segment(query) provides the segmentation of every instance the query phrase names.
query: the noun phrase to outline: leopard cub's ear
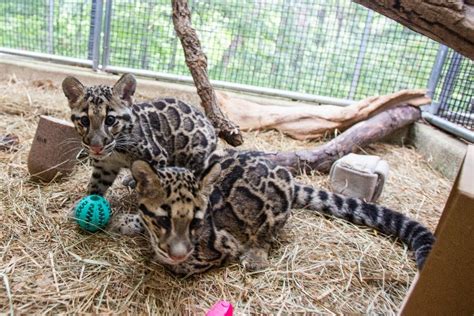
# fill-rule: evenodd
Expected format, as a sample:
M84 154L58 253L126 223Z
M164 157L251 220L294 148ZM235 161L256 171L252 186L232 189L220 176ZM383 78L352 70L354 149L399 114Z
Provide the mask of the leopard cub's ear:
M83 96L85 92L85 88L83 84L76 78L71 76L69 76L64 79L62 83L62 87L63 91L69 102L69 106L72 108L79 99L79 98Z
M127 101L130 105L133 103L132 98L135 92L137 84L135 77L132 74L126 73L119 79L113 87L113 93L119 97L121 99Z
M216 162L207 167L203 173L202 172L200 181L201 185L201 189L204 194L209 194L213 191L214 184L219 178L221 174L222 168L220 163Z
M132 175L136 182L136 189L139 195L143 197L151 198L157 196L161 191L161 184L159 178L153 169L148 163L144 161L138 160L133 163L131 169Z

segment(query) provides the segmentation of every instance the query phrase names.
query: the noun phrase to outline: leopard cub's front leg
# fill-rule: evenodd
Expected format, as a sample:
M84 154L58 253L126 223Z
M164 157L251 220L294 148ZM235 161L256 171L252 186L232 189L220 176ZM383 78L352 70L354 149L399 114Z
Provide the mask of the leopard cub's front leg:
M89 182L88 187L87 194L89 195L94 194L104 196L108 188L112 185L118 174L121 168L107 166L98 162L93 166L93 170L91 178ZM69 208L67 216L70 221L75 219L76 206L82 198L77 201Z
M88 185L88 191L87 189L88 194L95 194L103 196L111 185L112 185L116 178L120 170L119 167L107 165L99 162L94 164L93 169L92 175Z

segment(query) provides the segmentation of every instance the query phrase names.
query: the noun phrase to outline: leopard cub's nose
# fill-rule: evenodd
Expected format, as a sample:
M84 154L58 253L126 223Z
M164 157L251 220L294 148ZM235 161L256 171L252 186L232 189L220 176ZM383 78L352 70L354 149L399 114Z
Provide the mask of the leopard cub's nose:
M185 244L180 242L181 243L177 243L171 246L168 252L168 254L172 260L179 261L181 261L186 258L189 252L188 248Z
M90 147L91 151L95 154L101 154L103 150L104 147L100 145L91 145Z

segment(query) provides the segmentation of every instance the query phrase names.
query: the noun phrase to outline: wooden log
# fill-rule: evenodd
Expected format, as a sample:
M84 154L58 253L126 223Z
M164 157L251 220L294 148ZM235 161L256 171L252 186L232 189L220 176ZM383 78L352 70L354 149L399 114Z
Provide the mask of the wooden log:
M421 89L411 89L380 96L372 96L345 107L330 105L315 106L311 105L302 105L282 106L269 104L265 105L234 97L222 92L217 92L217 101L222 111L234 122L238 124L243 131L254 130L268 130L275 129L293 138L301 140L317 139L336 130L342 131L358 122L385 110L404 104L418 106L431 103L431 99L425 96L427 90Z
M365 0L353 0L353 1L388 17L413 30L452 48L461 54L474 60L474 0Z
M196 32L191 24L191 14L188 5L187 0L172 0L172 6L173 12L172 17L175 30L181 42L185 56L185 60L193 78L198 94L201 99L203 108L205 109L206 114L216 130L218 135L228 143L233 146L238 146L243 143L243 139L239 127L229 120L221 111L217 105L215 92L209 80L207 69L207 58L201 48L200 42Z
M364 121L357 123L343 133L324 145L311 150L301 150L290 152L262 153L265 157L273 161L277 164L288 168L295 174L305 171L316 170L322 172L329 172L331 166L336 160L349 153L356 152L361 148L376 141L380 140L398 129L414 122L420 118L421 114L419 109L413 106L403 105L380 113Z

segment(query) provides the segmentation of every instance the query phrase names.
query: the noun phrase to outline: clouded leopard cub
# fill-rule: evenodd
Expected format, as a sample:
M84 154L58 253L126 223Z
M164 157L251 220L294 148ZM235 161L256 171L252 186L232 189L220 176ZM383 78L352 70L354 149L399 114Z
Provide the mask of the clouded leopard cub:
M421 269L434 241L432 233L421 224L399 213L384 207L320 190L307 185L296 183L288 170L250 152L227 151L223 154L213 154L209 160L209 167L198 177L185 168L170 167L153 170L148 163L141 161L135 162L132 167L132 173L137 182L139 214L122 214L113 225L112 229L125 234L141 233L146 231L158 261L177 274L186 275L202 272L210 268L222 265L225 261L238 259L249 270L261 269L267 265L267 256L272 240L282 228L289 216L291 208L303 208L344 219L353 223L374 228L387 235L397 237L415 251L417 265Z
M155 168L167 166L181 166L199 172L208 156L215 150L217 141L214 128L201 111L194 107L174 98L157 99L149 102L133 103L132 98L136 88L136 80L132 74L124 74L113 87L101 85L86 87L77 79L73 77L68 77L63 81L62 86L72 112L71 119L82 138L82 145L87 151L92 160L93 172L88 188L88 194L104 194L114 181L121 168L129 168L134 161L139 159L146 161Z

